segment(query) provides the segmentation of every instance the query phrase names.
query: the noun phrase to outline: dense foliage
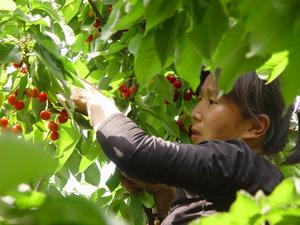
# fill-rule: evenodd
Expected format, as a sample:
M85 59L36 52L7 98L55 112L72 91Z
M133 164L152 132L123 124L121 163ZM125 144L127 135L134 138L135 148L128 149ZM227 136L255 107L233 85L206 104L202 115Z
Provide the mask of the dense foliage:
M189 142L190 111L196 100L194 92L199 82L199 74L202 66L213 71L222 67L219 84L223 91L229 91L237 77L246 72L256 70L261 77L270 81L280 75L282 79L282 92L287 104L291 104L300 90L298 83L300 36L300 2L296 0L173 0L88 0L2 0L0 7L0 123L1 130L0 143L0 167L1 179L0 224L52 224L120 224L126 221L130 224L146 224L142 207L153 208L153 198L147 193L133 195L125 191L119 184L117 172L104 179L104 174L108 161L96 140L87 117L74 111L74 106L70 98L71 85L81 86L81 79L85 79L94 84L106 94L113 97L121 110L136 121L146 132L172 141ZM282 183L271 196L267 197L260 193L253 197L241 192L229 212L198 221L192 224L262 224L267 221L271 224L297 224L300 219L300 202L299 179L291 177ZM94 191L87 196L75 190L71 196L65 187L72 178ZM284 155L290 152L294 144L297 130L295 121L291 121L291 136L284 154L274 159L274 163L280 164ZM288 176L299 176L298 166L280 168ZM116 217L123 221L116 221Z

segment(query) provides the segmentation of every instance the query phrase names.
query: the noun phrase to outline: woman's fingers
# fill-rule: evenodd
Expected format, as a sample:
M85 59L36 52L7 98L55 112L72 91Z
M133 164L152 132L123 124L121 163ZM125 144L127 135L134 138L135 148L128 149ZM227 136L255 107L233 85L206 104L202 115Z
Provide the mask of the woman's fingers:
M74 103L76 107L75 110L83 114L87 114L87 108L88 96L85 90L81 89L77 87L72 87L71 94L71 98Z

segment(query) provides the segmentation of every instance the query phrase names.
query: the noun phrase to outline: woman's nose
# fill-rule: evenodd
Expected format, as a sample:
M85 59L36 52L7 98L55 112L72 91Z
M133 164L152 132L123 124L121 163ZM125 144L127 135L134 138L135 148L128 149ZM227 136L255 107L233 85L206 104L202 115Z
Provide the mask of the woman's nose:
M194 120L201 121L202 119L202 115L200 102L199 101L192 111L191 116L193 121Z

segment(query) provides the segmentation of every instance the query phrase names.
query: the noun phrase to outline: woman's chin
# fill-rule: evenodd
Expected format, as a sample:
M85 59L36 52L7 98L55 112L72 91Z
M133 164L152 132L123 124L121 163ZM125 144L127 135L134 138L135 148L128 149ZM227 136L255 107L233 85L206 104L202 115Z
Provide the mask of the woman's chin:
M190 138L192 144L198 144L202 142L203 141L203 137L202 139L201 135L191 135Z

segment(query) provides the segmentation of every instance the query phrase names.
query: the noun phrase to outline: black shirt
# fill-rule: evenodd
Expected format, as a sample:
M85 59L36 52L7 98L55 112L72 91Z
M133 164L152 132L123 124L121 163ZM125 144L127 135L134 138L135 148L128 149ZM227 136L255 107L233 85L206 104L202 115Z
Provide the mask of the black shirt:
M237 190L243 189L252 194L256 193L259 190L263 190L268 195L282 179L283 177L279 170L271 163L258 155L252 150L241 140L218 140L202 142L198 145L188 144L182 144L166 141L160 138L148 135L135 123L127 117L121 114L114 114L104 122L99 128L97 132L97 138L106 155L116 164L116 166L129 175L149 183L161 183L183 189L187 193L192 193L197 197L189 199L185 204L183 200L181 205L187 204L189 207L194 202L198 202L203 206L201 210L206 210L206 207L220 211L228 210L229 206L235 200L235 194ZM186 224L186 221L181 223L176 222L174 218L169 221L170 214L167 218L168 222L162 224ZM198 203L193 209L200 208ZM176 215L175 208L171 213ZM205 202L198 201L202 198Z

